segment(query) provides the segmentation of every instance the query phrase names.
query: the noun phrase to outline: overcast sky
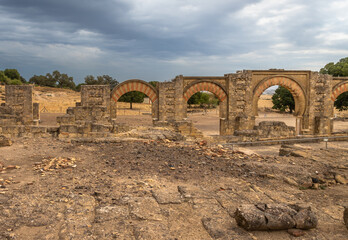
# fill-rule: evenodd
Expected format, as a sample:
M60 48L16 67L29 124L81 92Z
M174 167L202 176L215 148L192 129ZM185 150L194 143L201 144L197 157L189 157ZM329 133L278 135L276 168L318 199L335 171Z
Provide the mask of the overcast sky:
M160 81L169 80L180 74L187 75L221 75L244 69L260 69L279 68L317 71L327 63L348 56L348 0L260 0L90 0L0 0L0 69L15 68L28 80L32 75L43 75L56 70L74 77L75 83L83 82L86 75L98 75L107 74L121 81L133 78L138 78L148 81Z

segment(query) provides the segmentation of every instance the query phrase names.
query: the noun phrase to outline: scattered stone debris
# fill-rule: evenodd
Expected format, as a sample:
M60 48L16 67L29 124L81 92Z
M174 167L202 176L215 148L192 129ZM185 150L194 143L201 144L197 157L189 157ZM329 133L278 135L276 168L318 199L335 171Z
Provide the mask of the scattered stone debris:
M9 146L13 145L12 144L12 141L8 138L2 135L0 135L0 147Z
M272 155L256 155L253 147L249 152L242 148L229 148L229 144L219 145L211 142L195 141L176 142L167 139L161 140L143 139L107 142L69 142L44 139L29 141L25 139L16 139L16 144L0 150L0 159L4 168L20 165L21 169L5 170L0 174L0 205L3 211L0 215L0 239L88 239L238 239L242 240L259 239L321 239L346 239L347 229L343 222L343 209L347 196L346 185L338 184L335 179L336 174L347 179L347 151L334 149L312 151L311 159L289 156L275 156L279 148L273 150ZM237 208L244 204L251 204L251 212L266 229L284 229L284 231L249 231L239 226L232 217ZM316 220L305 206L301 211L289 203L309 204L321 222L316 228L310 231L302 230L316 225ZM253 204L261 202L274 204ZM313 190L312 186L316 186L319 190Z
M307 229L316 228L318 221L315 215L312 211L310 207L301 207L297 205L275 204L264 204L260 203L258 204L248 204L242 205L238 207L235 213L235 218L238 225L247 230L283 230L295 228L300 229Z
M342 184L348 184L348 181L344 176L337 174L336 173L335 178L336 182Z
M282 145L279 151L279 156L289 156L300 157L309 158L311 155L311 149L307 147L300 146L300 145L295 144L293 145Z
M0 163L0 172L1 172L8 170L19 169L22 167L15 165L9 165L5 166L1 161Z
M157 140L174 141L183 140L183 136L180 134L175 132L170 129L163 127L142 127L144 126L134 129L130 130L130 131L118 134L118 137L124 137L135 138L146 139Z
M76 163L76 159L72 157L73 158L69 158L55 157L54 158L50 158L44 159L40 162L35 163L34 166L34 170L36 170L40 172L52 171L56 169L63 169L70 168L74 168L77 166Z

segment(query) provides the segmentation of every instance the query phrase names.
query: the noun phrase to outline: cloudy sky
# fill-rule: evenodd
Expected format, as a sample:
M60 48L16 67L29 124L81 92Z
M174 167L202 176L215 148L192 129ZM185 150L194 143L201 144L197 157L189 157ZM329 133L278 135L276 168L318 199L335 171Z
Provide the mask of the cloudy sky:
M86 75L98 75L107 74L121 81L133 78L138 78L148 81L160 81L169 80L180 74L187 75L221 75L244 69L266 69L273 68L318 70L327 63L348 56L348 0L336 0L211 0L0 0L0 69L15 68L27 79L34 75L44 74L56 70L74 77L75 83L83 82Z

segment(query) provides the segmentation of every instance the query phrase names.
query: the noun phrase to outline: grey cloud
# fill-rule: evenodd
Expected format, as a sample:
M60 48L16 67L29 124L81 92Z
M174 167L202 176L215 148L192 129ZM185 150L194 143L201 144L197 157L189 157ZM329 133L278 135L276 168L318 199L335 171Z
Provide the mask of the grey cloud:
M134 77L162 80L170 78L175 74L187 74L191 75L204 74L210 75L215 74L219 75L239 69L266 68L300 68L307 66L320 68L322 64L343 57L348 47L346 38L348 22L343 9L348 7L343 1L333 1L329 6L325 0L310 1L290 0L279 1L273 0L214 0L184 0L170 1L154 0L150 1L132 0L54 0L0 0L0 68L10 67L18 68L27 78L34 74L42 74L57 69L73 74L81 81L86 74L109 74L122 80ZM337 38L327 38L325 34L336 33Z

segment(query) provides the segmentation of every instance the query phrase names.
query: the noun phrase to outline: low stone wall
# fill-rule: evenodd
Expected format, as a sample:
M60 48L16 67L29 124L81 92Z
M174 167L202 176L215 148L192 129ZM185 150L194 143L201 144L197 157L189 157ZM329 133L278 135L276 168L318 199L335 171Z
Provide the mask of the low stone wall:
M24 137L58 137L59 132L59 128L57 127L48 127L29 125L10 125L8 126L1 126L0 129L0 135L2 135L9 138Z
M284 122L278 121L262 121L264 122L260 122L258 126L255 126L253 130L236 130L234 136L238 137L240 141L254 141L266 139L273 139L290 138L295 137L295 127L291 127L286 125Z
M294 137L295 135L295 127L291 127L286 125L284 122L278 121L261 121L257 127L255 127L257 131L259 136L263 138L285 138Z

